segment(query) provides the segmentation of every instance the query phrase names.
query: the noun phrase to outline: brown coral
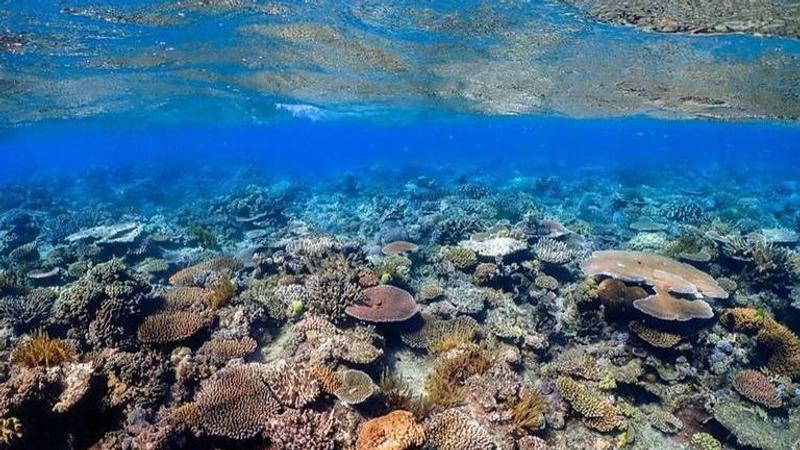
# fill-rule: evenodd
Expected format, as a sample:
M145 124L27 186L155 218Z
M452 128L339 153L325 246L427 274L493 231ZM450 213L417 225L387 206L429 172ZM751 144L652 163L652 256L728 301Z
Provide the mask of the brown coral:
M176 343L190 338L210 323L209 317L191 312L178 311L172 312L159 313L148 316L138 327L137 335L140 342L150 344L155 344Z
M238 358L243 358L256 350L257 342L252 338L248 336L239 339L215 338L204 343L198 350L198 355L207 355L225 361Z
M629 327L632 332L643 341L654 347L661 348L673 348L681 341L682 336L664 331L655 329L647 326L642 322L636 321L629 323Z
M633 307L633 301L645 298L650 295L641 286L628 286L622 281L611 278L608 278L600 282L597 288L597 297L601 302L605 308L605 313L613 317L624 315L630 311Z
M50 367L57 366L64 363L74 361L76 357L74 348L65 340L50 337L45 331L40 329L36 331L21 343L12 351L11 358L12 362L28 367Z
M556 382L556 387L563 398L568 401L571 407L582 416L586 425L601 432L607 432L612 430L621 426L623 422L618 410L609 402L598 395L593 393L585 386L567 377L560 377Z
M211 293L208 297L208 305L213 310L218 310L229 302L236 293L236 288L229 275L224 275L214 282Z
M424 317L425 321L422 327L417 331L410 333L406 333L401 336L402 341L413 348L424 349L431 351L435 349L444 350L446 346L445 342L449 341L466 342L472 341L477 335L481 327L474 318L467 316L460 316L449 320L440 320L429 317Z
M545 415L547 404L540 392L536 391L526 390L516 399L509 403L509 407L511 414L511 422L517 433L523 435L529 432L539 430L545 426Z
M191 287L179 286L170 289L166 289L158 293L160 298L164 300L166 308L172 310L180 310L187 309L199 302L207 305L211 296L214 292L212 289L190 286Z
M388 256L392 255L409 253L410 252L414 252L418 250L419 246L413 243L405 241L394 241L383 246L382 251L383 254Z
M757 343L770 351L770 355L767 361L767 368L778 374L788 376L794 379L800 378L800 339L786 327L759 310L748 308L733 308L724 310L721 317L721 322L733 330L754 335Z
M334 395L334 393L342 387L343 382L339 374L335 372L328 367L322 364L315 364L308 369L312 377L319 382L322 392L330 395Z
M463 384L470 376L485 373L492 365L492 356L487 348L472 343L467 346L452 350L451 354L444 355L437 359L433 369L426 379L426 389L428 397L433 404L444 407L452 407L460 404L464 401Z
M770 408L777 408L781 406L782 402L775 387L766 375L758 371L752 370L742 370L734 378L732 383L735 389L744 397L754 402Z
M497 447L488 432L471 416L462 409L450 409L433 415L424 423L428 434L428 443L434 448L440 450L491 450Z
M174 286L202 286L206 285L208 274L216 275L235 272L243 267L242 262L234 257L224 256L218 256L180 270L169 278L169 282Z
M425 428L416 422L412 413L398 409L384 416L369 420L360 428L357 444L357 450L406 450L421 445L425 440Z
M709 304L703 299L723 299L728 297L728 293L709 275L691 266L663 256L641 252L627 251L598 251L581 264L582 270L589 276L605 276L632 283L643 283L653 288L654 294L642 299L634 300L633 307L646 314L664 320L686 321L695 318L713 318L713 312ZM673 294L693 297L694 301L677 297Z
M173 412L171 417L173 421L181 422L193 428L215 436L221 436L239 440L251 438L261 432L267 422L278 410L279 406L262 378L262 369L253 365L242 365L223 370L204 386L197 396L195 402L185 405Z

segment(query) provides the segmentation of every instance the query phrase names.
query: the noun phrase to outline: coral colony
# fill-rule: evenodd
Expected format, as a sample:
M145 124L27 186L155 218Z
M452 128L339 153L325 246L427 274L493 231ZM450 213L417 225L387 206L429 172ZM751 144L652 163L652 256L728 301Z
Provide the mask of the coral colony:
M336 186L315 188L265 180L244 186L233 182L189 208L159 208L152 215L119 213L132 200L145 207L149 193L144 189L97 205L67 188L57 192L32 183L9 190L2 217L3 270L0 274L3 357L0 388L0 442L7 448L99 449L354 449L359 450L458 449L791 449L800 439L800 339L794 331L800 306L800 257L791 216L736 197L734 186L718 188L707 204L663 186L641 193L607 181L589 188L586 180L559 178L557 191L537 182L528 190L460 181L423 184L413 179L393 189L367 174L357 190L338 194ZM332 195L338 199L337 211L323 209ZM371 196L375 189L386 193L378 203ZM192 177L174 183L192 186ZM63 204L61 214L46 210Z

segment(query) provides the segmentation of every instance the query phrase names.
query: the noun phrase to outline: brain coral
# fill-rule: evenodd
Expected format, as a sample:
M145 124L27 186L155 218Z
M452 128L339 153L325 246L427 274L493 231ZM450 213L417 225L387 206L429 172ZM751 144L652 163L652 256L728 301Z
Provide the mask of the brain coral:
M567 377L560 377L556 382L556 387L563 398L568 401L571 407L583 417L585 424L589 427L602 432L607 432L612 430L621 426L623 422L618 410L613 405L603 398L589 391L587 387Z
M491 450L497 448L488 432L469 414L464 409L456 408L434 414L424 423L428 436L427 445L436 450Z
M194 403L186 404L173 414L173 419L214 436L219 436L242 440L250 438L258 434L279 409L279 405L272 395L262 376L262 369L255 365L243 365L221 370L206 384L198 394Z
M210 317L200 314L182 311L172 312L159 313L148 316L138 327L137 335L140 342L150 344L162 344L179 342L189 338L209 324Z
M580 265L585 273L590 276L602 275L632 283L643 283L653 288L654 294L642 299L634 300L633 307L646 314L664 320L686 321L695 318L710 318L714 316L711 306L702 299L723 299L728 297L728 293L709 275L691 266L663 256L641 252L621 251L598 251ZM676 297L672 294L694 297L695 301Z
M736 374L732 383L734 387L741 395L754 402L770 408L777 408L781 406L782 402L775 387L772 383L763 373L753 370L743 370Z
M368 421L360 428L357 444L357 450L403 450L410 449L423 444L425 440L425 428L416 422L412 413L404 410L397 410L385 415Z

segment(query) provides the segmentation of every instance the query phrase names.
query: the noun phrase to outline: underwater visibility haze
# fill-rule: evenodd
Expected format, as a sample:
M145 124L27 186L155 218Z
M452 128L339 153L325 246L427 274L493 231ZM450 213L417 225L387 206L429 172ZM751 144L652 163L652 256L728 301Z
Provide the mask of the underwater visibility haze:
M733 450L800 450L800 3L794 0L302 1L228 0L0 0L0 449L95 450Z

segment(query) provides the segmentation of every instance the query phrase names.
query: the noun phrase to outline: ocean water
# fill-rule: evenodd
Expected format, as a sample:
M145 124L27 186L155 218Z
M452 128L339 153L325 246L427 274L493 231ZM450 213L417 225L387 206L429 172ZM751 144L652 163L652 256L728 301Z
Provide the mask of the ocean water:
M608 0L416 2L410 1L112 0L0 1L0 449L516 450L565 449L787 450L800 448L800 9L792 0L672 1Z

